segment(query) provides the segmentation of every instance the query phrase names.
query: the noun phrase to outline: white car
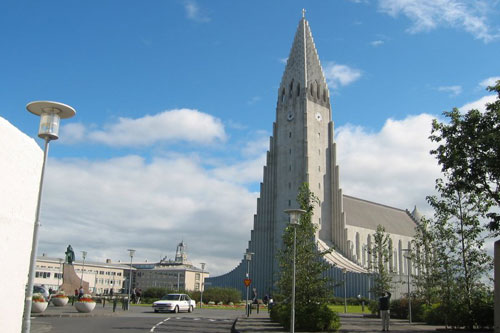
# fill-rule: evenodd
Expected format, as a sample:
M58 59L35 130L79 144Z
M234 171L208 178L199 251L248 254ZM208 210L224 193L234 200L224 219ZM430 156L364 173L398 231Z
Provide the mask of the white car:
M180 311L185 311L192 312L196 306L196 302L189 297L188 295L184 294L169 294L161 298L161 300L154 302L152 306L155 312L164 311L168 311L176 313Z

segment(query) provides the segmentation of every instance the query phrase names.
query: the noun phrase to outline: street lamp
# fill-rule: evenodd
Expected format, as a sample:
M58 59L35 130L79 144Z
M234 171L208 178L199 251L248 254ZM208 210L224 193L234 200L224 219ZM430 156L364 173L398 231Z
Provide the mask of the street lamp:
M41 199L45 168L50 140L57 140L59 128L60 119L72 118L77 112L71 107L62 103L46 101L37 101L29 103L26 107L28 111L36 115L40 116L40 123L38 136L45 140L43 161L42 165L40 182L39 184L38 195L32 242L29 271L28 276L28 282L25 295L25 301L23 315L22 333L29 333L31 324L31 313L33 289L35 274L38 239L38 232L40 224L39 220Z
M412 322L411 303L411 287L410 283L411 269L411 249L402 249L402 251L407 253L407 254L403 256L408 260L407 267L407 273L408 281L407 279L408 287L408 299L409 317L409 321L410 325Z
M130 259L129 277L128 296L127 306L127 310L129 309L130 305L131 291L132 273L132 262L135 251L134 249L130 249L126 250L129 251Z
M300 209L289 209L284 211L284 212L288 214L290 218L289 224L294 227L293 253L293 266L292 289L292 297L291 318L291 333L295 333L295 295L296 273L296 228L299 224L300 216L307 211Z
M347 291L346 276L347 270L348 269L344 268L342 270L344 278L344 313L347 313L347 308L346 297Z
M252 252L247 251L245 254L245 259L247 263L246 279L249 279L249 265L251 260L254 253ZM246 283L246 309L247 317L249 317L250 311L248 302L249 296L249 287L250 283Z
M200 264L202 268L202 272L200 284L200 309L202 308L203 300L203 291L204 279L203 281L204 274L204 270L206 263L200 263Z
M80 251L82 252L83 262L82 273L81 271L80 287L84 286L83 285L83 274L85 266L85 261L87 253L86 251Z
M61 258L59 258L59 262L60 266L59 265L58 281L58 292L60 288L60 280L62 273L62 267L63 259Z

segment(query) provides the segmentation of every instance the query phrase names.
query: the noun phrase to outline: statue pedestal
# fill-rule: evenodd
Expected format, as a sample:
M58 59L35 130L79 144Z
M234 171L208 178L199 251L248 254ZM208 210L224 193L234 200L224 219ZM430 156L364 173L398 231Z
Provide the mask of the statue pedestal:
M84 281L80 282L81 277L77 275L72 264L65 263L63 266L63 283L60 288L60 290L63 290L68 296L73 295L75 290L79 290L81 285L83 288L85 293L89 293L89 282Z

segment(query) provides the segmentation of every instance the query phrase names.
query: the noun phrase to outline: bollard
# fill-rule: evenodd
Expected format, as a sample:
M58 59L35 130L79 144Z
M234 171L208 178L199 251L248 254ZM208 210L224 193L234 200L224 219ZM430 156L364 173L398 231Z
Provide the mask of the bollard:
M114 298L113 301L113 312L117 311L116 310L117 302L117 298Z
M102 298L103 308L105 307L106 299L105 297Z
M257 314L259 314L259 303L257 303Z

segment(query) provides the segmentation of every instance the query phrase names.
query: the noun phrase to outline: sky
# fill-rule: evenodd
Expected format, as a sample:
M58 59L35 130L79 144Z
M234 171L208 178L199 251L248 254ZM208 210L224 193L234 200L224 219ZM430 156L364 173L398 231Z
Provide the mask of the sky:
M434 193L434 182L441 170L429 152L434 145L428 140L432 119L443 120L442 113L456 107L465 112L472 108L482 109L496 97L484 89L500 78L498 59L500 52L500 0L453 0L207 1L197 0L103 1L0 1L0 116L37 141L39 119L25 110L27 102L49 99L73 106L78 114L61 122L60 140L51 142L43 193L38 253L61 258L70 243L79 259L85 250L89 261L129 261L127 249L136 249L134 261L156 261L164 257L173 258L178 242L186 242L189 260L196 265L204 261L212 277L230 271L240 262L248 244L273 123L280 81L298 24L304 7L330 90L330 94L343 193L411 211L415 205L425 214L433 214L424 198Z

